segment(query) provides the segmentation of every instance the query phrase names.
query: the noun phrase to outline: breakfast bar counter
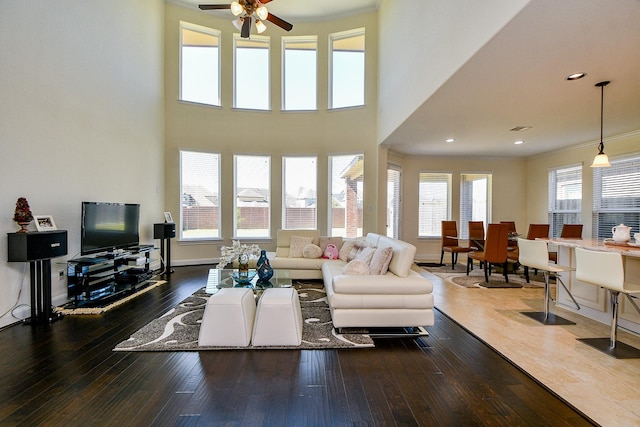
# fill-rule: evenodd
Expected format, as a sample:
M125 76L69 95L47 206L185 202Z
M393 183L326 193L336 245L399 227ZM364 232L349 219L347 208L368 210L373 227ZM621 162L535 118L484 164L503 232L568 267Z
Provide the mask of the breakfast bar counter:
M558 265L576 267L575 248L581 248L598 251L616 252L622 254L625 273L625 281L636 284L640 284L640 246L633 243L617 243L608 240L587 238L583 239L548 238L538 240L545 240L548 244L558 246ZM563 308L584 316L601 322L608 325L611 320L611 306L608 293L605 289L577 280L575 276L575 271L560 273L561 278L582 308L578 311L569 296L562 287L557 287L557 295L556 304ZM624 298L620 300L619 326L634 332L640 334L640 316L631 305Z

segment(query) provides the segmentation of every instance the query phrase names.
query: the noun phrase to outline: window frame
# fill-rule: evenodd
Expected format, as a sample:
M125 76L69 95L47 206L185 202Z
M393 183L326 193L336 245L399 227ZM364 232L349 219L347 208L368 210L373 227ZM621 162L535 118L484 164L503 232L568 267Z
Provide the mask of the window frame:
M271 155L234 154L233 159L233 213L233 238L237 240L244 240L267 239L271 239L271 217L272 213L271 178ZM261 182L267 182L267 209L268 207L266 230L266 235L257 234L255 235L243 235L237 231L240 230L249 230L249 228L238 228L238 217L241 207L238 203L239 186L238 185L238 172L241 171L238 165L239 158L263 158L268 162L266 176Z
M460 225L458 229L459 238L468 239L469 235L469 221L480 221L482 220L486 227L491 221L492 205L492 182L493 180L492 173L488 172L462 172L460 175L460 202L459 209ZM477 218L473 216L473 199L471 202L471 215L467 218L466 206L467 206L465 189L464 186L476 180L473 179L469 180L465 179L467 176L482 179L486 179L486 188L485 195L486 197L484 211L484 219Z
M281 107L282 111L318 111L318 35L310 35L308 36L283 36L281 42L281 63ZM292 45L294 44L314 44L314 74L313 78L314 96L313 108L287 108L287 63L286 61L287 45ZM296 51L300 49L292 49Z
M387 163L387 178L386 223L386 236L393 238L400 239L401 224L402 218L402 184L403 170L401 166L393 163ZM396 179L390 179L390 173L397 174ZM390 201L390 195L394 196L392 197Z
M334 165L333 159L341 157L351 157L350 163L346 164L339 173L344 172L349 165L357 166L360 161L362 171L358 178L355 182L357 191L361 191L357 183L359 182L363 183L360 185L362 194L356 193L356 201L362 200L362 211L358 211L358 223L364 216L364 194L365 190L364 173L366 160L364 152L354 152L350 153L336 153L328 155L327 159L328 177L328 185L327 198L328 202L327 209L327 236L340 236L348 238L355 238L363 236L363 226L359 227L360 223L356 224L356 231L355 235L349 235L349 225L347 222L347 202L345 193L345 219L344 228L344 233L340 234L333 234L334 227L333 214L333 199L334 189L333 185L334 177L333 171Z
M584 178L583 173L584 167L583 163L576 163L560 166L548 169L548 222L550 226L550 236L555 237L560 237L563 224L577 224L582 223L582 207ZM580 199L558 199L558 182L567 182L567 178L571 178L572 174L579 174L580 178ZM558 205L562 200L578 200L578 208L558 208ZM563 181L558 180L563 177ZM569 219L573 216L573 220Z
M221 76L222 72L222 32L219 30L191 23L183 21L180 21L179 26L179 36L180 40L179 45L179 56L178 97L179 101L184 102L215 107L221 107L222 103L221 98L222 80ZM183 90L183 76L184 54L183 50L185 46L184 43L183 30L186 30L203 34L207 36L217 37L217 83L217 102L213 104L194 100L184 99Z
M366 62L367 58L366 51L366 28L364 27L348 30L329 34L329 47L328 64L329 68L328 73L328 110L336 110L354 108L361 108L367 105L366 92L367 77L366 68ZM362 74L362 103L360 104L338 106L334 106L334 50L334 42L344 40L350 38L355 38L360 36L364 37L364 46L362 50L363 59Z
M234 33L233 42L233 72L233 109L255 111L272 111L271 88L271 39L269 36L253 35L248 39L246 38L242 38L239 33ZM254 108L246 106L238 106L238 95L237 90L239 82L238 81L238 43L246 43L265 44L267 52L267 61L265 73L257 73L258 75L262 75L266 80L266 108Z
M425 171L420 171L418 177L418 232L418 239L430 239L441 238L442 231L441 225L441 221L450 220L452 209L452 183L453 173L449 172ZM427 178L431 177L432 179L425 180L424 182L445 182L446 178L447 189L446 187L446 214L443 218L439 218L431 226L434 234L422 234L422 227L429 228L426 224L422 224L424 213L421 205L424 204L422 195L421 186L423 182L423 178Z
M317 229L318 217L318 157L316 156L301 155L297 156L282 156L282 212L282 229ZM287 159L311 159L315 162L314 178L314 187L312 190L315 194L315 205L313 219L313 225L310 227L306 227L298 226L290 228L288 226L287 211L288 208L287 203Z

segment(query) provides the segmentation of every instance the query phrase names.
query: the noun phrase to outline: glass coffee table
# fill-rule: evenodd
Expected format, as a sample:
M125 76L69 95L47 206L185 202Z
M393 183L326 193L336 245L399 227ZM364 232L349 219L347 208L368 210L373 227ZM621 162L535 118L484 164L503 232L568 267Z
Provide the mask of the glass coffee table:
M238 269L214 269L209 270L206 288L207 293L214 294L221 288L252 288L254 292L257 296L264 290L270 288L292 287L292 282L289 270L283 269L274 269L273 277L268 281L264 282L259 280L257 274L254 275L255 270L249 272L254 276L247 282L238 282L233 278L238 274Z

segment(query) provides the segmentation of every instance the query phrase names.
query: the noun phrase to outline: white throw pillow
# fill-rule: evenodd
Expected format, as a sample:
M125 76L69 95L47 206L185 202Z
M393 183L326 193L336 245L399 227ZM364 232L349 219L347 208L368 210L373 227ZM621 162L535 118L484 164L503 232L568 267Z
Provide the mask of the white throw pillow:
M361 260L355 259L346 264L343 269L342 273L346 275L370 275L369 265Z
M303 251L305 246L312 243L313 237L290 236L290 247L289 258L303 258Z
M323 255L323 252L319 245L312 244L308 244L304 246L303 251L303 257L306 258L310 258L314 259L319 258Z
M369 265L373 257L376 250L376 248L371 246L367 246L363 248L357 253L357 254L355 258L364 262L368 265Z
M348 257L355 244L355 241L351 240L349 240L344 242L342 247L339 251L339 259L346 262L348 261Z
M369 264L370 268L370 274L375 275L382 275L387 273L389 264L392 258L393 254L393 248L389 247L383 248L377 248Z

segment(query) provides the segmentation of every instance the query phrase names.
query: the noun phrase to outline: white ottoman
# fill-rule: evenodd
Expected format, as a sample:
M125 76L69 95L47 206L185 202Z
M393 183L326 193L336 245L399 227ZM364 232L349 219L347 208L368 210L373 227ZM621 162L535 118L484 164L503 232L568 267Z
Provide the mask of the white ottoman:
M252 290L247 288L223 288L209 298L203 314L199 334L198 346L248 346L251 340L256 310L255 298Z
M299 299L295 288L272 288L264 291L258 302L254 326L252 342L252 346L300 346L302 339L302 317Z

